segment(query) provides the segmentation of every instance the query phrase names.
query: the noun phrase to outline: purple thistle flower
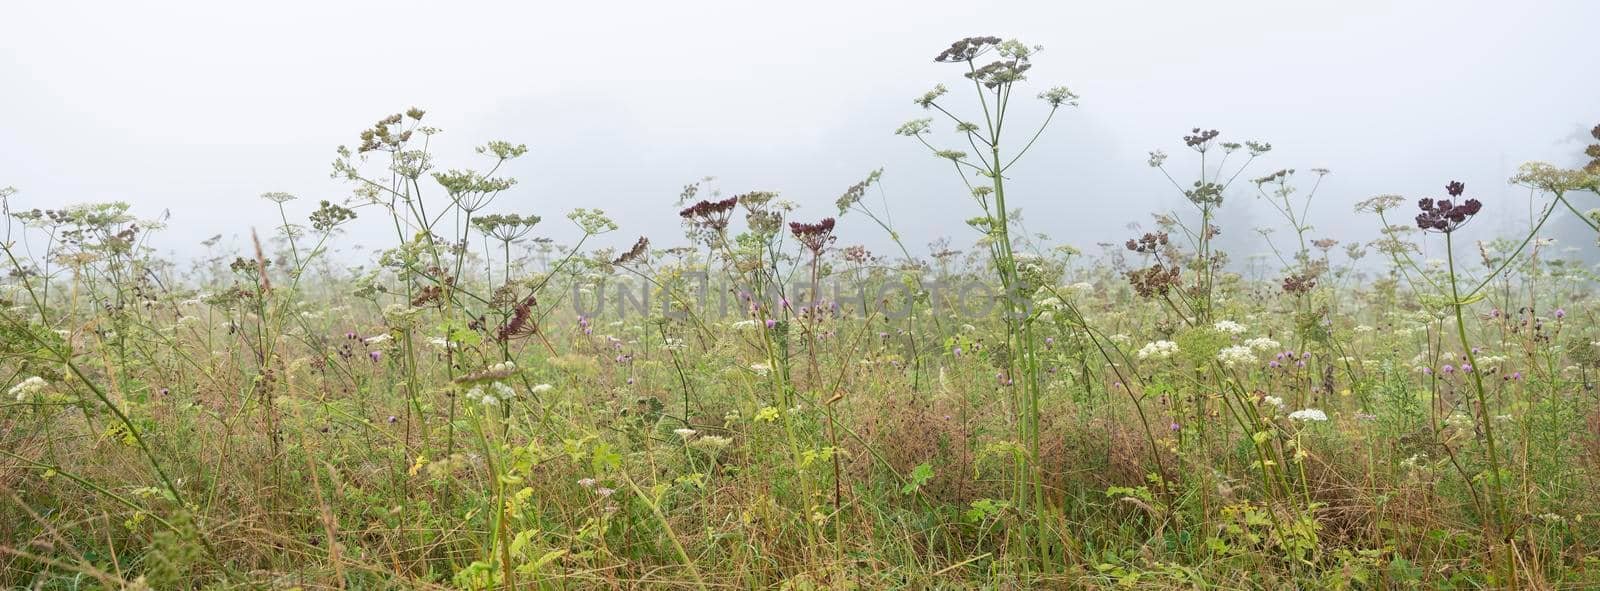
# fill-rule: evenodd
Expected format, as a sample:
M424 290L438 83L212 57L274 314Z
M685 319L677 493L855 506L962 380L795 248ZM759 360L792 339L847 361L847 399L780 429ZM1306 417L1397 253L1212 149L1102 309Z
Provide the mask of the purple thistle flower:
M373 362L377 362L381 360L382 355L381 351L374 350L369 352L368 357Z
M1473 370L1473 366L1470 364L1463 364L1460 369L1464 373L1471 373Z
M1451 364L1447 364L1442 367L1443 373L1449 374L1454 372L1454 368Z
M1554 312L1554 317L1559 320L1564 318L1566 314L1564 309L1557 308Z

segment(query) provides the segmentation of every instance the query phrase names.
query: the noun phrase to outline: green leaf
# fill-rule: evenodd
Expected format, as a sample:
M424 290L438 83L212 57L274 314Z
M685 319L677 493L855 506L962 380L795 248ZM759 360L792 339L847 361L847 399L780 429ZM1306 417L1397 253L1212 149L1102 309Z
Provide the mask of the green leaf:
M930 463L925 462L915 467L908 476L909 481L902 489L902 493L906 494L910 494L918 490L934 477L934 472Z

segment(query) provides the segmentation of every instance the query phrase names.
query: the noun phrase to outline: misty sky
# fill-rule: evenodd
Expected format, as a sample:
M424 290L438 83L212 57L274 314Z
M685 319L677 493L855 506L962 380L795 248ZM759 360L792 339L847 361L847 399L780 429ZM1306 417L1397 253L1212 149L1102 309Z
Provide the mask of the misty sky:
M428 3L416 2L10 2L0 8L0 183L20 189L12 207L50 207L86 201L126 200L147 218L170 208L173 221L157 246L184 255L211 234L242 235L277 223L263 191L290 191L302 220L319 199L343 200L350 187L328 177L334 150L382 116L416 106L428 109L428 123L447 131L434 142L441 167L479 166L471 148L493 138L526 143L532 152L504 170L521 181L490 210L543 215L542 233L565 241L574 235L562 214L575 206L604 207L623 227L605 243L624 246L643 233L664 244L681 237L673 201L684 184L710 174L725 193L772 189L803 206L797 219L823 218L841 191L878 166L894 221L915 248L942 234L970 244L964 221L978 212L947 164L892 130L925 112L910 101L939 81L959 89L959 69L930 59L953 39L993 34L1045 46L1029 76L1028 97L1058 83L1082 95L1081 107L1064 112L1008 182L1012 202L1026 210L1029 228L1081 247L1126 237L1129 221L1147 221L1150 209L1183 207L1165 179L1145 165L1148 150L1161 148L1186 163L1179 139L1191 126L1215 127L1229 140L1266 139L1277 148L1251 170L1258 175L1285 167L1333 169L1313 209L1318 234L1349 240L1374 236L1376 221L1354 217L1350 204L1375 194L1436 195L1448 180L1460 179L1494 211L1527 211L1526 194L1504 181L1526 159L1574 165L1581 149L1577 134L1600 122L1600 54L1595 47L1600 2L1557 2L1278 2L919 3L617 2ZM846 216L839 241L888 252L881 230ZM346 241L388 245L394 239L367 208ZM1260 224L1273 220L1246 192L1235 192L1227 205ZM1015 121L1043 116L1042 103L1018 100Z

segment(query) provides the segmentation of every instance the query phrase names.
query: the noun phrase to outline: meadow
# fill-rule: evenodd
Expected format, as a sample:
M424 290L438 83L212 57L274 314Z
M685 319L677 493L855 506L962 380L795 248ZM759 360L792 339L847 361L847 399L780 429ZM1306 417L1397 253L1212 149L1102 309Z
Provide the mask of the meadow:
M247 248L233 252L208 241L199 266L159 258L148 242L163 226L127 202L16 210L8 188L0 306L0 589L1600 589L1600 337L1593 271L1582 260L1600 234L1600 125L1585 169L1529 162L1510 180L1529 196L1525 233L1468 241L1460 232L1487 215L1471 186L1438 178L1436 194L1372 196L1350 211L1382 232L1376 241L1343 241L1319 233L1307 212L1329 170L1269 167L1271 146L1196 127L1149 156L1150 174L1167 178L1187 207L1159 210L1123 244L1073 245L1032 234L1019 219L1032 196L1006 190L1037 142L1079 101L1066 87L1033 86L1026 77L1037 48L993 37L971 37L937 54L951 77L906 105L905 148L949 161L951 188L969 195L970 231L955 241L902 234L889 220L898 203L881 195L871 163L828 211L803 211L776 193L691 184L658 205L683 233L634 239L598 209L512 211L502 165L530 152L519 142L485 141L477 170L437 169L424 110L384 116L339 150L331 171L352 193L338 203L265 193ZM1280 231L1259 234L1265 272L1243 273L1243 256L1217 247L1219 210L1239 207L1271 212ZM370 260L348 264L329 255L356 216L393 223L392 242L366 245ZM875 253L836 232L837 220L868 221L894 249ZM1548 222L1574 218L1591 232L1577 254L1547 241ZM583 238L566 245L542 237L551 224L572 224Z

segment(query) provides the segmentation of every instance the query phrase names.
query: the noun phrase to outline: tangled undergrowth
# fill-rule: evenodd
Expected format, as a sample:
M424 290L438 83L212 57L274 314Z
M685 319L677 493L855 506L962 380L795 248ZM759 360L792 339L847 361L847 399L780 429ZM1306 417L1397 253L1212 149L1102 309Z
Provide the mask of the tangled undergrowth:
M1485 212L1468 187L1453 181L1419 200L1383 195L1360 203L1383 233L1371 242L1320 237L1306 216L1329 170L1254 172L1273 146L1197 128L1181 139L1182 160L1155 150L1148 161L1193 209L1155 212L1153 227L1094 255L1025 231L1005 181L1054 117L1079 99L1064 87L1045 90L1032 123L1009 121L1038 47L974 36L937 55L964 79L915 99L930 115L898 130L950 164L973 202L975 243L964 253L942 239L917 256L869 200L881 171L846 189L831 217L806 216L770 191L724 196L703 181L678 197L685 241L664 249L641 237L624 251L590 244L619 228L598 209L568 212L583 238L568 246L540 238L540 216L488 212L515 181L495 174L528 147L496 140L479 148L488 170L436 170L421 109L385 117L339 153L333 171L355 194L340 205L323 200L303 225L290 222L293 195L265 194L279 225L241 253L208 244L208 262L189 270L154 256L147 239L161 227L120 202L14 212L8 190L0 344L0 586L31 589L444 589L739 588L824 589L1596 588L1600 579L1600 402L1594 387L1600 356L1592 271L1540 234L1551 217L1573 215L1595 230L1600 167L1577 171L1530 163L1511 181L1529 189L1533 214L1527 234L1470 243L1459 232ZM1223 206L1271 207L1293 240L1262 232L1270 273L1243 273L1216 244ZM345 268L327 252L357 214L392 220L395 242L363 267ZM840 217L881 229L898 248L891 256L837 243Z

